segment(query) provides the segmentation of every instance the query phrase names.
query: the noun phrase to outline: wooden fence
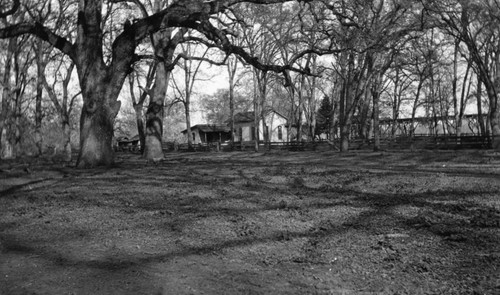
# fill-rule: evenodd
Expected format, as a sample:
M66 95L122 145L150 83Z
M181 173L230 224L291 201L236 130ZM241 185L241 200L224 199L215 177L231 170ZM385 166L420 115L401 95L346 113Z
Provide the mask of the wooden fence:
M428 136L430 135L416 135L412 137L406 136L401 136L393 138L381 138L379 147L383 150L400 150L411 149L415 150L428 149L482 149L491 148L491 137L472 135L463 135L459 137L452 135ZM338 150L340 144L339 140L332 141L297 142L281 142L259 143L259 151L277 150L300 151L329 150ZM254 142L235 142L233 146L228 143L212 143L194 144L190 150L187 144L183 144L165 143L163 147L165 152L170 151L229 151L233 150L240 151L250 151L254 150ZM351 139L348 146L352 150L368 150L373 149L374 145L373 139Z
M392 149L480 149L491 148L491 138L486 136L468 135L457 136L455 135L441 135L437 136L421 135L416 135L412 137L408 136L401 136L393 138L384 138L380 140L380 145L381 149L391 150ZM359 139L357 139L350 142L350 147L354 149L373 148L374 144L373 139L368 141Z

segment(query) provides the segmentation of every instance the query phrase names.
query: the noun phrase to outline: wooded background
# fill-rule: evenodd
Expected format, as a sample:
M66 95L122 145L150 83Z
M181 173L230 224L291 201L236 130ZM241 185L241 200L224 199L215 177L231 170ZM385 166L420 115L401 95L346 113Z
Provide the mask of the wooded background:
M113 137L139 134L142 152L147 159L162 158L164 142L179 140L179 131L191 127L192 108L203 111L207 123L231 122L235 112L253 110L257 121L271 108L288 117L290 128L296 128L298 136L287 140L312 142L321 138L336 142L342 152L361 139L372 140L374 150L380 149L380 139L399 137L397 120L406 119L405 136L414 137L418 123L427 118L429 135L451 135L460 139L466 114L476 115L471 135L490 138L491 148L500 149L500 109L498 105L500 86L500 1L352 0L287 1L283 0L184 0L172 1L150 0L15 0L0 2L0 138L2 159L61 152L65 160L71 160L72 148L79 150L78 163L81 167L113 164ZM217 89L206 89L204 80L218 80Z

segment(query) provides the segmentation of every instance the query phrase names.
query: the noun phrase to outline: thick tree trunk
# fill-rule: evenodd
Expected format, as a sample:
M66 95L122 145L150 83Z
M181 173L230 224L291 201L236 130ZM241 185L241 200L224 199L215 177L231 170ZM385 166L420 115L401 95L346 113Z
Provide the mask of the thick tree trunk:
M2 81L3 90L2 95L2 99L0 113L0 158L13 158L13 147L10 140L9 123L12 118L11 110L12 112L12 96L13 92L11 88L11 76L12 58L15 50L17 46L17 39L12 37L9 41L7 52L5 59L5 66Z
M164 107L164 101L167 88L168 78L170 72L167 72L163 63L158 63L155 81L150 99L148 108L146 112L145 147L143 155L145 159L152 160L160 159L164 157L162 146L163 127Z
M120 108L121 104L117 99L127 73L122 73L120 81L114 82L110 81L107 71L94 68L91 75L84 76L80 68L78 72L84 101L80 121L80 149L77 162L77 167L82 168L87 168L99 166L111 166L114 162L114 152L112 146L112 141L114 130L114 122ZM114 73L111 75L116 75L120 73Z
M369 138L369 125L370 103L371 97L369 88L367 88L367 90L364 95L365 99L361 104L360 104L358 113L359 123L358 136L366 142Z
M492 134L492 148L497 151L500 151L500 109L497 107L495 110L490 113L490 119Z
M80 121L80 150L77 163L77 167L84 168L88 168L98 166L111 166L114 162L114 152L112 148L113 127L116 114L120 106L113 107L102 104L98 106L98 104L93 104L92 101L84 103Z
M491 81L484 77L483 77L482 81L486 89L489 101L489 119L491 128L492 144L492 148L496 150L500 150L500 109L498 106L498 102L497 91L495 87ZM498 80L500 81L500 76Z
M489 120L491 128L492 144L492 148L496 150L500 150L500 121L499 123L500 116L499 109L497 105L497 101L496 92L493 86L485 83L486 89L488 96L490 105Z
M163 133L164 105L170 77L173 67L172 63L176 47L180 43L182 36L186 33L187 29L181 29L172 37L174 29L172 28L156 33L153 38L155 49L155 53L163 57L163 61L157 64L156 71L155 81L146 114L146 129L144 143L143 157L149 160L153 160L160 159L164 157L162 142ZM156 5L159 6L160 1L156 1Z
M161 115L163 108L162 104L159 101L153 102L150 101L146 115L146 123L144 145L145 145L143 154L145 159L159 159L163 158L162 142L163 126L162 120L163 116Z
M350 131L351 125L349 124L342 124L340 132L341 132L341 136L340 140L341 140L340 150L341 152L345 152L349 151L349 143Z

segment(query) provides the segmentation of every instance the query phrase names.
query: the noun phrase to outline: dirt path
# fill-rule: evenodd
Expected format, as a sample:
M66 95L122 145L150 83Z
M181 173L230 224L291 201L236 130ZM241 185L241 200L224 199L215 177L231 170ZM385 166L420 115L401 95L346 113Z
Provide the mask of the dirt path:
M124 154L119 156L117 167L111 169L77 170L67 167L37 163L0 165L0 294L496 294L500 292L500 156L490 152L456 152L384 153L351 153L343 155L334 152L268 153L171 153L158 165L147 163L136 155Z

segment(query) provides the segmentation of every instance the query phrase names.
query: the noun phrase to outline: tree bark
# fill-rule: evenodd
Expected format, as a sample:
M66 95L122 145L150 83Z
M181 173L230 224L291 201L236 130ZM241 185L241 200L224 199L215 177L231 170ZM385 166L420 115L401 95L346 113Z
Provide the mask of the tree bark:
M186 126L187 134L188 150L194 150L193 143L193 141L191 131L191 125L190 110L189 93L186 97L186 101L184 104L185 110Z
M269 146L269 134L267 133L266 112L265 108L265 104L267 93L267 86L269 79L267 72L263 72L259 73L261 74L259 81L258 79L259 99L259 104L260 110L259 121L262 120L262 129L264 145L267 149ZM258 141L259 139L257 135L257 137L257 148L258 146ZM259 134L259 132L257 129L256 133ZM257 127L260 128L260 125Z
M108 104L104 99L94 92L92 95L84 95L88 100L84 102L80 122L80 150L77 163L77 167L84 168L99 166L111 166L114 162L114 153L112 148L112 144L114 121L120 107L119 101L112 105ZM100 85L102 87L107 85Z
M181 39L187 31L185 28L179 30L172 36L174 29L171 28L157 33L152 38L154 45L156 55L162 56L163 60L157 65L156 72L155 82L152 90L146 115L145 147L143 153L143 157L148 160L154 160L163 158L164 156L162 143L163 139L163 129L164 109L165 99L171 74L175 64L172 64L176 48L181 41Z
M144 107L143 103L138 103L133 106L135 111L136 117L136 123L138 131L140 146L140 154L144 154L145 149L146 145L145 126L144 121L144 116L143 107Z
M497 151L499 151L500 149L500 112L497 107L496 110L492 111L490 114L490 121L492 133L492 148Z
M17 46L17 38L13 38L9 40L9 41L5 63L4 74L2 83L3 89L1 106L0 115L0 158L13 158L13 147L10 140L9 127L9 121L11 121L11 117L12 106L11 101L13 92L11 88L10 76L11 74L12 60L14 52Z
M234 121L234 94L235 78L238 62L239 61L235 58L229 58L227 66L228 74L229 80L228 78L229 86L229 97L230 119L230 123L231 145L231 149L233 149L235 140L234 139L235 132Z
M71 80L71 76L75 65L71 63L67 70L66 75L63 81L62 86L63 93L62 98L62 104L60 103L58 98L53 88L48 83L44 75L41 76L41 81L58 114L60 118L61 126L63 133L63 143L64 161L68 162L71 161L72 155L71 136L70 115L73 109L74 101L79 94L74 95L69 101L69 84Z
M43 48L42 39L36 40L37 55L36 59L37 65L37 81L36 88L35 111L35 144L37 148L37 154L42 156L43 140L41 132L42 126L42 107L43 85L43 77L45 69L45 63L43 60Z
M62 121L62 128L64 141L63 146L63 156L64 156L63 160L66 162L70 162L72 158L71 136L71 128L69 122L69 118L67 115Z
M79 70L79 76L85 79L80 78L82 91L82 95L84 100L80 121L80 149L77 162L77 167L84 168L99 166L111 166L114 162L114 152L112 148L112 141L114 128L114 121L121 105L120 101L117 100L123 82L115 84L109 81L108 75L102 70L92 70L93 74L87 75ZM124 72L124 80L126 74Z
M457 141L460 137L461 133L461 121L458 98L457 92L458 88L458 56L459 46L460 42L456 39L454 48L453 69L452 91L453 103L454 107L455 125L455 134L457 137Z
M498 101L496 91L491 87L486 87L487 92L490 102L490 108L489 119L491 128L492 142L492 148L495 150L500 150L500 108L498 108Z
M170 72L166 70L164 63L160 63L157 65L155 82L151 92L149 104L146 113L145 143L145 147L143 155L145 159L152 160L160 159L164 157L162 146L163 127L164 107L164 102L167 89Z
M349 110L350 103L351 101L349 87L345 81L344 83L340 103L340 144L340 152L347 152L349 149L349 143L351 124L351 118Z
M380 115L379 109L380 89L379 91L380 86L379 86L381 81L377 78L372 85L372 91L371 91L373 103L373 125L374 147L374 151L379 151L380 149L380 134L379 113Z
M353 101L353 86L354 80L352 77L354 74L354 53L343 53L342 55L345 60L340 63L344 63L342 71L342 88L340 100L340 115L339 119L340 127L340 152L347 152L349 149L349 142L351 130L351 116Z
M149 89L152 83L154 74L156 70L156 64L150 64L148 74L146 78L146 85L138 100L136 98L134 90L134 80L135 76L134 73L130 73L129 78L129 89L136 118L136 124L139 137L140 151L141 155L145 154L144 153L145 147L145 137L144 114L143 109L145 100L148 95Z
M398 87L400 87L400 83L399 68L397 68L395 73L394 88L392 106L392 120L391 133L391 137L394 141L395 139L398 125L397 122L399 115L400 97L399 99Z
M259 108L260 105L258 101L257 95L255 95L254 104L254 127L252 131L251 129L251 133L253 130L253 134L254 140L253 139L254 147L254 151L257 152L259 151L259 137L258 139L259 131L259 117L260 113Z
M477 78L477 88L476 92L477 106L478 119L480 131L482 136L488 136L486 126L483 115L482 108L482 82L479 76Z

